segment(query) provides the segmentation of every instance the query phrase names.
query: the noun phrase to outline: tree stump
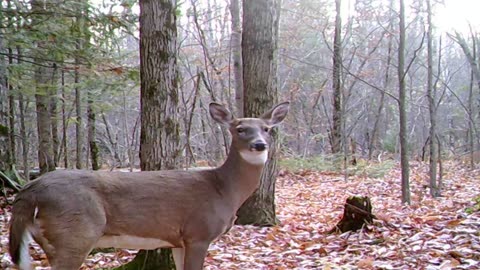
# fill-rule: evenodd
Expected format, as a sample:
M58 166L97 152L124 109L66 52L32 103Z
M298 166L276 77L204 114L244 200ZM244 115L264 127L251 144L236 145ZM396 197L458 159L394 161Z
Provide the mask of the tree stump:
M344 213L342 218L333 229L327 232L329 233L339 232L343 233L349 231L355 231L361 228L366 224L371 223L375 217L372 213L372 208L370 198L365 196L352 196L347 199L344 208Z

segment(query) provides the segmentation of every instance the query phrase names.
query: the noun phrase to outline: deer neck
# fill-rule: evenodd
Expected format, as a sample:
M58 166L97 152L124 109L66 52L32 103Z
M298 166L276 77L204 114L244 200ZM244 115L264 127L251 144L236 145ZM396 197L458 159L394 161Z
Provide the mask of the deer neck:
M216 170L219 177L225 184L226 195L233 199L233 205L238 209L249 196L258 188L262 171L269 151L264 151L264 153L252 152L254 153L245 152L241 153L233 145L230 149L229 154L224 164Z

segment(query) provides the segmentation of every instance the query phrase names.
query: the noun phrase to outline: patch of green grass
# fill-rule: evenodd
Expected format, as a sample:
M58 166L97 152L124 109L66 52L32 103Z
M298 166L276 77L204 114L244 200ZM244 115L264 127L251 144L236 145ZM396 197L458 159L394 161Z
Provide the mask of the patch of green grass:
M279 161L280 167L281 168L289 171L296 172L304 170L308 170L344 173L344 162L342 156L334 155L324 155L308 158L293 158L283 159ZM368 161L363 159L358 159L356 165L348 165L348 175L362 175L373 178L381 178L394 167L395 161L391 160L387 160L381 163Z
M466 208L465 211L468 214L472 214L472 213L480 211L480 196L477 196L474 200L474 205L471 207Z
M380 178L384 177L386 173L390 171L395 165L395 161L393 160L386 160L380 163L378 162L373 162L362 159L358 161L356 166L352 166L349 170L353 170L353 174L356 175L364 175L371 178Z
M305 158L292 158L282 159L278 162L281 168L289 171L296 172L304 170L327 171L339 171L338 165L340 163L336 161L332 158L328 156L315 156L317 157Z

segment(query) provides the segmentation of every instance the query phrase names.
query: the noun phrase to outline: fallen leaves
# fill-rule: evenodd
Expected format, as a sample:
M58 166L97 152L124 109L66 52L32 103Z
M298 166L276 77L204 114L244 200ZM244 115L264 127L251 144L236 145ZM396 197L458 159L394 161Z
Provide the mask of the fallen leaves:
M234 226L231 231L212 244L205 262L205 269L211 270L230 269L399 269L480 269L480 212L467 213L465 209L473 207L474 199L480 195L480 170L470 171L453 163L445 164L444 186L442 190L443 197L432 199L429 195L427 169L427 165L418 163L412 165L411 177L412 204L408 206L400 204L400 168L393 168L383 179L375 179L362 176L351 177L346 183L341 175L311 171L298 173L282 172L277 182L276 206L279 225L268 228L260 228L252 226ZM351 195L369 196L372 202L373 212L378 219L364 231L328 235L324 233L332 228L342 216L345 199ZM90 255L82 269L91 269L109 268L123 264L135 256L135 251L117 250L113 253L98 253ZM6 224L9 217L9 208L0 212L0 256L2 269L13 269L7 251L7 231ZM30 250L35 260L36 269L47 269L43 252L35 246Z

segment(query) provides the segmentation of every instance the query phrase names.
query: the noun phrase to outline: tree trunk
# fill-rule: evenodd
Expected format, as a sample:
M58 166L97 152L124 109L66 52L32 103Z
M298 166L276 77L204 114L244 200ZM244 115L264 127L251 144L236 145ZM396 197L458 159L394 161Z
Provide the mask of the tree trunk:
M406 107L406 85L405 81L406 77L405 67L405 13L404 0L400 0L400 10L399 14L400 24L399 22L400 32L398 54L398 67L399 93L399 112L400 124L399 135L400 139L401 171L401 179L402 203L410 204L409 168L407 132Z
M45 67L45 63L41 59L47 58L41 50L46 41L40 40L37 47L35 62L36 65L34 73L37 121L38 143L38 160L41 174L55 170L52 135L51 130L50 99L51 101L53 82L53 65L51 68ZM36 0L32 0L31 2L33 14L44 12L45 5L44 1ZM33 15L32 22L35 26L37 20L42 20Z
M19 107L20 129L21 145L22 149L23 175L25 180L30 180L30 168L28 159L29 157L29 141L27 135L27 131L25 123L26 118L25 116L26 110L26 106L28 103L28 97L25 97L20 90L19 95L19 101L18 99ZM17 64L21 65L22 59L22 52L20 46L16 46L17 56Z
M67 130L68 126L67 122L66 107L65 83L65 72L62 68L61 75L61 84L62 104L62 140L63 158L64 168L69 168L68 157Z
M244 102L243 97L243 75L242 54L242 50L241 46L242 40L240 13L240 7L239 0L230 0L230 9L232 25L231 28L231 45L233 64L234 79L235 91L236 117L243 117L243 106Z
M342 104L343 100L342 96L343 94L341 79L342 61L342 52L341 29L342 25L341 20L341 0L335 0L336 6L335 31L334 35L333 50L333 72L332 76L333 100L332 123L331 134L331 147L332 153L336 154L341 152L342 136L342 132L343 108Z
M9 134L8 133L9 148L8 163L13 165L16 164L16 153L15 130L15 96L12 85L10 83L7 78L8 92L8 116L9 122L8 120ZM13 52L12 48L8 48L8 61L9 65L13 65Z
M123 124L125 132L125 137L124 135L125 140L125 144L127 148L128 162L130 169L130 171L133 171L134 165L134 159L133 155L132 146L130 142L130 140L128 132L129 129L127 117L127 106L126 101L127 97L126 96L125 90L124 88L122 92L123 98L123 104L122 108L123 116Z
M179 145L180 139L180 123L177 109L179 101L178 91L177 52L176 5L176 0L140 0L140 61L141 83L141 125L140 148L140 164L142 170L154 170L173 169L178 167L181 153ZM121 269L175 269L170 249L162 250L140 251L134 260Z
M432 19L431 4L430 0L427 0L427 18L428 22L427 39L427 93L429 112L430 117L429 144L430 155L429 166L430 189L430 193L432 197L439 197L439 191L437 183L437 166L438 158L437 154L436 125L436 93L433 83L433 30Z
M469 91L468 102L468 115L469 113L468 122L468 142L470 154L470 168L473 170L475 167L475 160L474 156L475 150L475 133L476 129L475 125L474 106L473 107L474 101L474 82L475 76L473 68L470 75ZM477 44L476 39L473 32L472 35L472 59L474 63L477 63Z
M75 61L74 81L75 87L74 89L75 93L75 103L76 121L75 125L76 135L76 156L75 169L82 169L82 159L83 133L82 115L81 100L81 91L79 86L80 80L80 76L79 69L80 61L79 56L76 56L74 61ZM81 38L78 38L75 46L78 54L82 48L81 43ZM77 24L80 24L81 19L77 16Z
M244 117L258 116L276 103L277 99L277 88L276 81L277 63L276 59L278 34L278 26L280 7L280 0L248 0L243 2L243 29L242 44L244 95ZM259 188L244 204L238 211L237 224L273 225L276 223L274 197L275 181L277 174L277 161L276 156L277 132L273 130L271 147L269 151L269 157L262 174Z
M8 94L7 87L7 64L4 57L0 57L0 171L6 170L10 168L12 164L8 164L9 149L8 136L9 131L8 126L7 99ZM3 52L5 50L3 42L4 38L0 36L0 52ZM4 17L0 16L0 25L3 25L3 21Z
M19 94L19 105L20 127L20 135L22 139L21 141L22 143L22 150L23 174L23 175L26 181L30 180L30 168L28 160L29 156L29 144L28 140L26 127L25 122L25 112L26 110L25 105L28 103L23 94Z
M87 113L88 139L90 154L90 158L91 162L92 170L96 170L100 169L99 158L99 149L96 140L96 113L94 107L93 94L90 90L87 94L88 96L87 109Z
M45 67L37 67L35 71L35 76L36 92L35 96L36 100L37 122L38 142L39 140L38 153L38 158L41 175L42 174L55 169L52 134L51 133L51 117L49 113L50 95L50 88L47 76L49 72Z
M471 71L469 87L468 106L468 114L470 115L468 118L468 144L469 148L470 164L470 168L472 171L475 167L475 157L474 159L475 148L474 131L475 133L473 118L474 120L473 109L474 97L473 93L474 89L474 76L473 71Z
M54 157L54 163L56 167L58 165L59 143L60 145L58 134L58 114L57 101L58 103L57 91L56 86L52 91L50 101L49 111L50 110L51 123L52 145ZM57 68L54 68L54 77L58 71Z

